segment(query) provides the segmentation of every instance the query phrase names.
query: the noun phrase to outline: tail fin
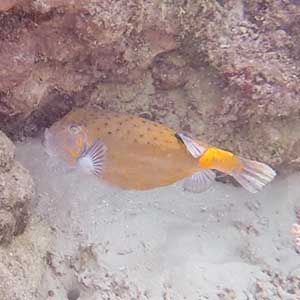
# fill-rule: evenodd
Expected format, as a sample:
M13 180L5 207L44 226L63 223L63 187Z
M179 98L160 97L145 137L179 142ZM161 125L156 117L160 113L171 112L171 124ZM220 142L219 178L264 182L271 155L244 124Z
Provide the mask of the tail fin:
M236 180L238 182L247 190L252 193L255 193L259 191L267 184L272 181L275 176L276 176L276 172L272 168L267 165L263 163L242 158L240 158L243 166L242 170L235 172L231 174Z

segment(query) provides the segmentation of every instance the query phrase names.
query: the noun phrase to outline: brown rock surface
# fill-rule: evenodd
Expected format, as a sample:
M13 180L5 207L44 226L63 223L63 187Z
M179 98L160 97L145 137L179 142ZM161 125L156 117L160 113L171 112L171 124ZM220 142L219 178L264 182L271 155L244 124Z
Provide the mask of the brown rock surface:
M15 231L16 221L14 217L11 212L5 211L7 210L2 209L1 211L0 209L0 244L6 244L10 242L13 236Z
M15 0L1 0L0 7L0 11L6 11L10 9L15 6L18 2L22 2L21 1Z
M34 183L28 171L18 162L14 160L15 148L12 142L0 131L0 208L0 243L8 243L12 240L13 236L17 235L23 232L29 220L29 210L31 202L34 196Z
M299 169L300 112L299 83L300 79L299 54L299 30L300 6L298 1L204 1L142 1L138 0L106 1L27 0L10 2L3 5L0 15L0 126L12 136L33 135L66 113L73 107L90 102L105 108L128 111L137 114L146 114L153 119L164 122L173 127L190 131L198 137L249 157L267 162L278 168Z
M0 171L3 172L9 171L12 167L15 153L15 147L11 140L2 132L0 130Z
M38 295L38 286L44 271L44 262L45 248L47 240L43 234L47 231L38 224L37 224L23 235L19 235L24 232L29 220L30 205L34 195L34 186L33 181L29 173L19 162L15 160L15 145L8 139L4 133L0 131L0 300L22 299L26 300L37 299ZM39 237L38 241L32 241L35 237ZM18 235L20 236L17 238L13 238Z
M34 226L29 226L29 229L22 235L18 237L8 246L4 248L0 246L0 255L1 259L0 264L0 300L15 300L19 299L26 300L44 299L40 294L39 288L41 280L45 272L46 266L45 255L50 243L49 233L48 229L43 225L39 223L35 223Z

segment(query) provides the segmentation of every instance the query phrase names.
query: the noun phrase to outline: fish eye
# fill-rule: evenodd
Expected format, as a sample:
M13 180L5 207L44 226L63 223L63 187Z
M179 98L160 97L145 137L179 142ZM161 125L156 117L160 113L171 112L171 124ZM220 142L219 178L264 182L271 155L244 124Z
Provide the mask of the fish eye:
M72 134L77 134L82 130L81 126L75 124L71 124L68 128L69 132Z

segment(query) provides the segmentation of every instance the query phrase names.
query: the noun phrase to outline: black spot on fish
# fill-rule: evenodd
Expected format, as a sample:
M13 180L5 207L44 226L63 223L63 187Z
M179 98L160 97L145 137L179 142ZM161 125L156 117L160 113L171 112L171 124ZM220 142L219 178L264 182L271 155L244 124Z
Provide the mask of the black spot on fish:
M120 130L120 128L117 128L116 131L119 132Z
M136 143L139 141L135 138L134 141Z
M157 141L157 137L154 137L153 140Z
M150 145L150 143L151 142L147 141L147 144Z
M123 122L119 122L119 125L122 126Z
M142 138L144 137L144 134L140 134L139 137Z
M111 135L113 133L110 131L108 131L108 135Z
M137 127L137 124L133 124L133 127Z
M105 126L107 127L108 126L108 122L105 122L104 125Z

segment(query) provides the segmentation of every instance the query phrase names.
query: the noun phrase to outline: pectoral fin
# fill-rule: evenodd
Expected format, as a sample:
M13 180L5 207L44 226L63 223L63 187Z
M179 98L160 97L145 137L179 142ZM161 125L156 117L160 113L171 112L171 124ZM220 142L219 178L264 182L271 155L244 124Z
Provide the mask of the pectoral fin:
M105 163L106 155L107 148L103 142L99 140L96 140L92 146L88 148L82 153L77 162L81 169L86 172L89 173L93 174L97 176L101 176L103 172Z
M177 132L179 133L176 133L176 137L185 145L188 151L194 158L198 158L199 157L204 153L206 149L197 143L191 138L185 134L181 132Z
M202 170L198 172L189 177L186 178L184 182L184 189L195 193L200 193L205 191L209 189L212 185L213 184L216 177L215 173L211 170Z

